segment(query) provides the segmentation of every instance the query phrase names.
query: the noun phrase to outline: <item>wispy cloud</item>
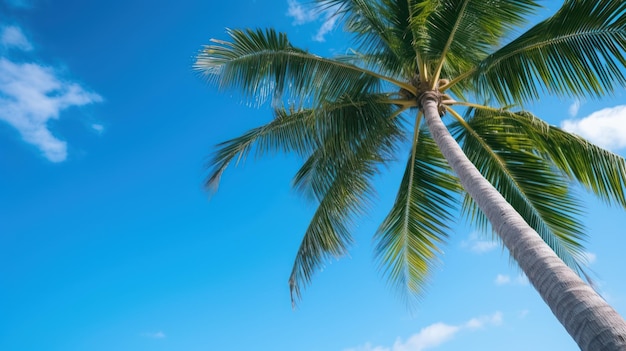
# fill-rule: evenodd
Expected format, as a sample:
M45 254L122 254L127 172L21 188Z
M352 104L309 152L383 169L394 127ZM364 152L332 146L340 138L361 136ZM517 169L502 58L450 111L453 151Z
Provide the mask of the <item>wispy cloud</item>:
M147 332L141 333L141 336L144 337L154 339L162 339L166 338L166 334L161 331L157 331L159 332Z
M104 125L95 123L91 125L92 129L99 133L103 133L104 131Z
M510 276L501 274L498 274L494 282L495 282L496 285L505 285L510 283L511 281L511 280Z
M338 18L337 16L329 12L328 12L326 17L323 23L316 34L313 38L316 41L320 42L324 42L325 41L325 37L328 33L334 29L336 22Z
M9 124L18 130L24 141L37 147L47 159L53 162L63 162L67 157L67 143L52 134L48 125L49 120L58 120L62 111L74 106L82 106L103 101L101 96L85 89L77 83L63 79L53 68L38 63L13 61L6 56L0 56L0 120ZM28 50L33 47L18 27L4 27L2 38L3 45L11 45L22 50Z
M577 115L580 108L581 104L579 100L575 100L570 106L568 110L570 117L574 117Z
M461 242L461 246L468 249L472 252L478 254L482 254L491 251L495 249L500 245L494 240L488 240L484 239L482 235L477 232L473 232L469 235L468 239Z
M602 147L615 150L626 147L626 105L621 105L610 108L607 108L597 111L582 119L571 119L565 120L561 123L561 127L567 131L577 134Z
M488 326L500 326L503 322L503 314L499 311L491 315L473 318L466 322L459 325L451 325L441 322L430 325L420 330L418 333L414 334L404 341L399 339L391 346L378 346L367 343L361 346L344 350L345 351L420 351L435 348L455 337L459 332L464 330L473 331L481 329Z
M322 22L317 32L313 37L313 40L320 42L324 42L327 34L335 28L337 18L335 9L330 8L324 11L321 11L314 7L302 4L295 0L288 0L288 5L287 16L293 18L293 25L302 25L314 22Z
M5 48L15 48L24 51L29 51L33 50L33 47L20 28L16 26L5 26L0 28L0 44Z
M320 14L318 10L305 6L294 0L288 0L288 5L287 16L294 18L293 25L300 25L312 22L317 20Z
M528 285L529 283L527 277L524 275L518 275L517 277L513 278L511 276L502 274L498 274L495 279L494 282L495 284L500 286L505 285Z

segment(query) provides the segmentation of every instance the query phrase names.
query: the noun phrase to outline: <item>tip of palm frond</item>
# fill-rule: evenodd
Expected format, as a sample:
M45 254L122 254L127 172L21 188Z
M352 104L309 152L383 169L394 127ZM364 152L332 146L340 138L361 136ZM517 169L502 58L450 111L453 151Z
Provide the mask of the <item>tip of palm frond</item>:
M294 309L294 311L297 307L297 303L300 299L300 295L298 290L296 286L290 281L289 283L290 287L290 297L292 309Z
M290 278L289 280L290 296L292 308L294 311L297 307L298 302L301 300L301 289L300 285L296 283L294 278Z
M211 194L213 194L218 191L219 184L221 177L221 173L219 176L214 174L215 175L206 178L203 186L205 191Z
M402 279L398 280L390 275L387 269L384 265L380 265L378 271L384 281L386 286L408 311L412 313L416 311L418 307L423 301L428 289L430 277L426 277L417 284Z
M219 167L215 167L213 162L206 162L205 169L211 172L205 177L203 185L204 190L210 194L214 194L218 189L221 179L226 167L225 166Z

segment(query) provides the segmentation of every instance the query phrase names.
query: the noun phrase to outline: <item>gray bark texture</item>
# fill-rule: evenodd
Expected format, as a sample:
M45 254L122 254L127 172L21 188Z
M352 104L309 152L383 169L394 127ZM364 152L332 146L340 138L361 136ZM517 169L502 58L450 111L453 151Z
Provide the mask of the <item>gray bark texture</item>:
M422 108L428 127L443 155L459 178L464 188L475 201L490 221L493 228L527 277L560 322L583 351L626 351L626 321L598 294L564 263L503 197L480 173L467 157L442 122L438 112L439 96L437 92L427 92L421 98Z

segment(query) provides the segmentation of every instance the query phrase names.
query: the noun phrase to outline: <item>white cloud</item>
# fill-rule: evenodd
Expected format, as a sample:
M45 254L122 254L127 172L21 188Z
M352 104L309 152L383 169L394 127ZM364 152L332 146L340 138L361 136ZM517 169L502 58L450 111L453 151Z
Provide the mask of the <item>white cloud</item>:
M338 17L336 15L336 9L331 8L321 11L316 8L305 6L295 0L288 0L288 5L287 16L294 18L293 25L301 25L317 21L321 19L322 23L316 34L313 36L313 40L320 42L324 42L327 34L334 29Z
M577 134L602 147L609 149L620 149L626 147L626 105L621 105L611 108L607 108L597 111L586 117L581 119L571 119L565 120L561 123L561 127L567 131Z
M501 325L503 321L503 317L502 313L498 311L492 315L473 318L466 322L460 325L451 325L440 322L427 326L411 336L405 341L398 339L391 347L381 346L375 346L370 343L367 343L361 346L344 350L345 351L420 351L435 348L450 340L461 331L465 330L474 331L489 326L497 326Z
M0 44L7 48L16 48L25 51L31 51L33 48L32 44L30 43L20 28L16 26L6 26L1 28L0 37Z
M484 240L478 232L472 232L469 236L467 240L461 242L461 246L467 248L471 251L478 254L482 254L493 250L498 247L498 243L493 240Z
M498 311L492 315L484 316L473 318L466 323L465 322L465 327L471 329L478 329L483 328L490 325L497 326L501 325L503 322L503 316L502 312Z
M311 8L306 8L298 2L294 0L289 0L288 5L287 16L294 18L293 25L300 25L312 22L318 19L320 13L316 10Z
M392 350L395 351L418 351L436 347L453 338L456 333L461 330L462 326L454 326L443 323L436 323L423 329L418 333L411 336L404 342L397 340L394 344Z
M91 128L95 130L96 132L101 133L104 131L104 125L95 123L91 125Z
M47 159L53 162L63 162L67 157L67 143L54 136L48 126L48 121L59 119L61 111L74 106L81 106L102 101L102 97L95 93L86 91L79 84L61 79L53 68L31 62L19 62L13 61L7 57L0 56L0 121L6 122L18 130L24 141L37 147ZM20 28L16 26L0 26L0 45L7 48L13 48L25 51L31 51L33 47ZM19 1L12 1L13 6L27 6L29 2ZM103 129L95 125L94 130Z
M325 20L322 25L313 39L316 41L320 42L324 42L326 34L327 34L334 29L335 25L336 22L338 17L335 15L329 12Z
M146 332L141 334L141 336L148 338L157 339L161 339L166 338L166 335L161 331L157 331L159 332Z
M498 274L495 280L496 285L505 285L510 283L511 281L511 280L510 276L501 274Z
M568 110L569 114L571 117L575 117L577 115L580 108L581 104L579 100L575 100L570 106Z
M61 80L52 68L33 63L16 63L0 56L0 119L10 124L18 130L25 142L32 144L41 150L46 158L53 162L60 162L65 160L67 156L67 144L53 135L47 125L48 121L58 119L61 111L73 106L81 106L102 101L101 97L97 94L87 91L76 83Z
M511 278L509 275L499 274L495 278L494 282L495 284L500 286L505 285L526 285L530 284L526 276L522 274L517 276L515 279Z

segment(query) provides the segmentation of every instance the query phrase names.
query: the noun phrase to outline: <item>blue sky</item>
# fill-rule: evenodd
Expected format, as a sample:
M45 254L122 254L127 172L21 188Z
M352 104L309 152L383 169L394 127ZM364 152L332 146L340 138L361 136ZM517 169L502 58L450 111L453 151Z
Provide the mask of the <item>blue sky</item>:
M210 198L203 190L204 164L214 145L270 119L268 107L256 109L245 106L234 92L219 92L191 70L196 52L212 38L226 39L225 28L272 27L288 32L293 43L324 56L345 52L349 44L331 15L316 13L297 1L151 1L100 1L0 0L0 350L13 351L186 351L207 350L340 351L503 350L575 350L576 346L499 246L461 220L454 227L440 265L419 305L410 312L381 276L372 260L371 236L392 203L402 170L394 166L378 180L378 202L356 228L357 243L348 258L329 263L306 291L297 311L291 308L287 280L295 253L314 207L289 188L299 162L294 157L279 155L227 170L218 192ZM623 275L626 215L622 209L608 207L583 193L587 205L585 219L589 234L588 257L600 292L622 315L626 315L626 280ZM626 93L623 89L600 101L577 101L547 97L528 107L539 116L625 156L626 150Z

